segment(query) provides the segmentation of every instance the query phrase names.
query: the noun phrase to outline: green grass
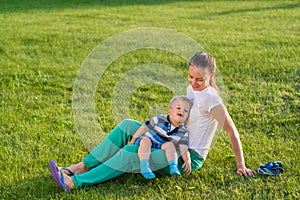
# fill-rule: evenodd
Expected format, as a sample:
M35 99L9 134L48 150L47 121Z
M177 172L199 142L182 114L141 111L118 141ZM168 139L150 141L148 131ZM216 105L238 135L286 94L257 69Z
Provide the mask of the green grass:
M300 114L299 17L300 5L298 1L148 1L84 1L24 1L0 1L0 174L0 199L244 199L300 199L299 135L300 129ZM285 167L285 172L278 176L267 177L258 175L253 178L236 176L235 171L235 161L226 135L223 131L201 170L189 175L177 177L162 176L152 181L145 180L138 174L126 174L115 179L89 188L74 190L71 194L67 194L57 188L49 173L48 164L49 159L53 159L63 166L78 162L88 153L76 130L72 111L73 87L80 65L95 47L106 39L124 31L145 27L161 27L175 30L192 38L217 58L218 71L222 79L224 96L227 107L239 131L243 145L246 164L256 170L261 162L281 160ZM172 66L186 77L187 62L171 53L155 50L132 51L114 61L105 72L98 85L96 96L97 117L104 131L108 132L117 124L114 120L111 105L112 92L115 85L126 72L136 66L154 62ZM140 121L149 118L148 111L153 102L165 106L172 93L166 88L158 85L141 87L131 96L131 117Z

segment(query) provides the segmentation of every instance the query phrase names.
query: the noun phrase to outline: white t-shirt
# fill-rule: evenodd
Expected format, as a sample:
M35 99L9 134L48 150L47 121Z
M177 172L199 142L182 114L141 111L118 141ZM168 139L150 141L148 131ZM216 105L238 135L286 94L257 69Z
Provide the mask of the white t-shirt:
M222 100L215 89L212 87L208 87L201 91L194 91L191 86L188 86L187 91L187 96L193 103L190 113L189 118L186 124L189 131L189 148L195 150L204 160L208 153L215 133L218 126L218 123L210 114L211 109L218 105L223 104Z

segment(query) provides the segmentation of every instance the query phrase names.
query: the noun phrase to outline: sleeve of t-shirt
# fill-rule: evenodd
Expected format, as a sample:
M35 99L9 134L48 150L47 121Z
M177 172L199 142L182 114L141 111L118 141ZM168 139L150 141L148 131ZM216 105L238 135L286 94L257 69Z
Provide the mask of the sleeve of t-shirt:
M212 109L217 106L222 104L223 103L221 98L217 95L212 95L211 94L209 103L208 108L208 112L211 112Z

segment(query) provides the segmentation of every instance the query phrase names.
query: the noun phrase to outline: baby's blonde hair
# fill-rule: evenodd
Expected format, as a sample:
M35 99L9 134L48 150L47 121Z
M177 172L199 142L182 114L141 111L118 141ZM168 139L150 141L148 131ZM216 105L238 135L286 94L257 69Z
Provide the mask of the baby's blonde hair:
M170 100L169 107L170 108L174 102L178 100L182 102L188 106L188 110L190 110L193 104L191 100L185 96L175 96Z

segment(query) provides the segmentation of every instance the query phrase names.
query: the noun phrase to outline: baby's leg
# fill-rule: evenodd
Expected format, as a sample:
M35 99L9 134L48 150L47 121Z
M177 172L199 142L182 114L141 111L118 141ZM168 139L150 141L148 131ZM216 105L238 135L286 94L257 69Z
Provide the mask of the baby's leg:
M142 138L140 141L139 145L138 154L140 160L145 160L145 159L149 160L151 149L152 142L151 141L149 138Z
M148 138L142 138L139 145L138 154L140 162L141 169L141 173L145 178L150 179L155 178L155 175L150 168L149 161L149 159L151 151L151 147L152 143L150 139Z
M178 158L175 146L172 142L166 142L161 146L161 150L162 149L165 151L167 160L168 160L170 168L170 174L173 175L180 175L180 172L178 168Z

